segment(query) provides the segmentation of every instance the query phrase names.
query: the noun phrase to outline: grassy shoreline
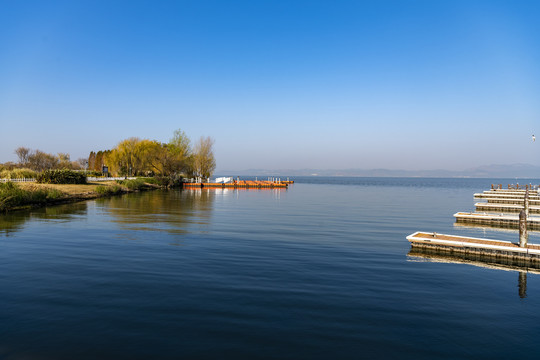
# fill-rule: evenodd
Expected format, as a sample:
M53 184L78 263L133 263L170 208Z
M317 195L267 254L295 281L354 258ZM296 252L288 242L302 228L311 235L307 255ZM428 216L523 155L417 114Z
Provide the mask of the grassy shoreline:
M27 183L0 183L0 214L16 211L76 202L112 196L120 194L165 188L159 185L148 183L143 180L137 181L128 181L119 183L115 181L97 182L90 182L86 184L49 184Z

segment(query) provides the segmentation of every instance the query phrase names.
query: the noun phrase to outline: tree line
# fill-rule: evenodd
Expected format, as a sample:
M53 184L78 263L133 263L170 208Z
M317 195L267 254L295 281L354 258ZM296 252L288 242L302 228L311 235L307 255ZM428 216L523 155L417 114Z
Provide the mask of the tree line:
M82 169L86 159L79 159L76 161L71 161L69 153L59 153L55 155L38 150L34 150L26 147L21 146L14 150L18 158L18 162L17 167L31 169L39 172L50 169L72 169L77 170Z
M109 172L121 176L163 176L182 175L190 177L198 177L207 178L212 175L216 167L216 163L213 151L214 140L209 137L200 137L192 147L191 141L183 131L179 129L174 132L170 142L162 143L158 141L133 137L121 141L111 150L91 152L88 158L88 168L100 172L104 165L108 167Z
M193 144L183 130L177 129L168 143L163 143L158 141L133 137L120 141L114 148L109 150L91 151L87 159L82 157L76 161L71 161L68 153L59 153L55 155L24 147L20 147L15 150L18 160L18 164L11 167L28 168L39 172L49 169L64 169L102 171L103 166L107 166L109 173L120 176L166 176L181 175L189 177L197 177L208 178L213 174L216 164L213 150L214 140L210 137L201 137Z

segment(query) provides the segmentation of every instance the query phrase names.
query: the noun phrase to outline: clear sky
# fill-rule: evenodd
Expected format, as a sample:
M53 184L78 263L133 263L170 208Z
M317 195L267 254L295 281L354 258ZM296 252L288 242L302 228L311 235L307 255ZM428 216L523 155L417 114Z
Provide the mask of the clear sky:
M436 169L458 170L485 164L523 163L540 164L540 1L418 1L264 0L118 1L34 1L0 0L0 162L15 161L14 148L24 146L52 153L69 152L72 158L86 157L91 150L111 149L121 140L134 136L167 142L175 129L183 129L193 140L201 136L214 137L218 170L305 168L336 169L345 168ZM537 131L539 140L533 144L530 136Z

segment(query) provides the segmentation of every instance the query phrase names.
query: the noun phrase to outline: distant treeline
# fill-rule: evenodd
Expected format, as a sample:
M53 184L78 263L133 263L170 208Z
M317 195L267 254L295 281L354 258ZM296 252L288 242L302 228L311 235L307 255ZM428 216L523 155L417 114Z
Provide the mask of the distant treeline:
M87 170L102 173L103 166L107 166L110 174L122 176L126 175L133 176L168 176L181 175L189 177L201 177L206 178L211 176L215 169L216 165L213 149L214 140L209 137L200 137L192 147L191 141L183 131L179 129L174 132L172 139L165 144L158 141L133 137L120 141L113 149L90 152L88 158L81 158L76 161L71 161L68 153L51 154L21 146L14 151L18 158L18 163L11 163L0 164L0 170L11 171L15 169L29 169L36 172L42 172L46 170L55 169Z
M69 153L59 153L56 155L44 152L40 150L35 150L25 147L19 147L14 151L18 158L18 163L13 163L9 162L4 164L0 164L0 170L26 169L30 169L34 171L39 172L50 169L68 169L77 170L84 169L86 159L79 159L76 161L71 161Z

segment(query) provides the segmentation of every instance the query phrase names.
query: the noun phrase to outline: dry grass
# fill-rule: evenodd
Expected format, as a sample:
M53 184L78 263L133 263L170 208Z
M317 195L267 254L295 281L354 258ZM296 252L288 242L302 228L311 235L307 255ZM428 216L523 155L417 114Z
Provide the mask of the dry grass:
M125 193L161 187L156 185L146 184L135 188L129 184L131 183L120 185L115 181L106 181L104 182L96 182L85 184L52 184L22 183L14 184L12 189L8 189L9 194L0 193L0 213L11 211L71 202L81 201Z
M39 188L51 188L56 189L68 195L73 196L83 196L88 195L97 194L95 190L97 186L109 186L116 185L116 181L106 181L104 182L97 182L85 184L48 184L26 183L19 183L19 186L24 189Z

